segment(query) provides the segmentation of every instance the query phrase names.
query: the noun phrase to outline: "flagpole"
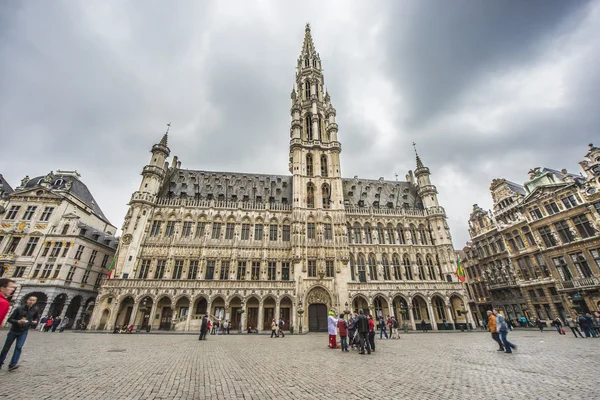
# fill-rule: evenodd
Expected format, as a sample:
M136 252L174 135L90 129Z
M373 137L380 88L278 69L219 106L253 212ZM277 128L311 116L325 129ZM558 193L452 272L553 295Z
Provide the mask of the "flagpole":
M112 279L113 271L114 270L116 270L117 265L117 261L120 248L121 244L121 240L120 239L114 256L111 265L112 268L109 268L109 270L107 274L107 279Z

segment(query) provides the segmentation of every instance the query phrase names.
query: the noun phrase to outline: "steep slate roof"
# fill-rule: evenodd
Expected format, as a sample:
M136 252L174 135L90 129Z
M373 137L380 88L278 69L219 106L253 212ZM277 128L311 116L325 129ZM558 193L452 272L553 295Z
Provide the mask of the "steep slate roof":
M10 185L5 179L1 173L0 175L0 197L10 194L14 191L13 189Z
M186 169L174 169L159 192L159 197L176 197L185 196L203 199L269 202L292 204L293 190L293 176L279 175L192 170ZM349 205L357 206L362 198L365 207L374 206L378 200L381 208L391 203L393 208L399 207L422 208L421 202L417 195L415 187L408 182L360 179L357 183L353 178L343 178L344 201Z
M523 186L513 182L506 180L505 182L508 187L515 192L524 195L526 195L526 191L524 187Z
M90 207L97 216L106 222L110 223L95 200L87 186L73 175L63 175L56 173L53 180L48 186L47 188L65 190L68 182L71 182L71 187L69 192L82 201L89 207ZM42 186L40 184L45 177L46 176L39 176L29 180L25 185L24 189L29 189Z

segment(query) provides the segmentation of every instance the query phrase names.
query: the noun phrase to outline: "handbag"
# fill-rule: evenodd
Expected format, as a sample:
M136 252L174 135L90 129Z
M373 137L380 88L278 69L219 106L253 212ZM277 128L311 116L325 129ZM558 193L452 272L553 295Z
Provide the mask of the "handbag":
M565 335L566 334L564 328L562 328L561 331L562 335Z

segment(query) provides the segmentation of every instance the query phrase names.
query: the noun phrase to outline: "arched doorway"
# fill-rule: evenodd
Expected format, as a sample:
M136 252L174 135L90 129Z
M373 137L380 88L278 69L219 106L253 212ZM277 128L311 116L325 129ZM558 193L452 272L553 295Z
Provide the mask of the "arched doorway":
M262 329L266 331L270 331L271 329L272 320L275 319L275 313L276 303L274 298L268 295L263 301L263 327Z
M130 321L134 306L134 298L130 296L125 297L120 303L120 305L116 320L115 321L115 325L113 329L118 327L120 328L128 326Z
M247 326L243 328L258 329L258 322L259 300L255 297L249 297L246 302L246 311L247 317L246 324Z
M284 321L283 330L289 330L291 325L292 309L292 300L288 297L283 297L280 301L280 313L279 318Z
M75 319L82 305L82 300L83 300L81 296L75 296L71 301L65 313L65 316L69 318L68 324L66 325L67 329L70 329L76 323Z
M239 311L242 309L242 302L241 298L236 296L229 300L229 306L230 312L229 314L230 330L237 330L241 328L240 324L241 322L241 315Z
M138 326L137 330L143 330L149 328L152 324L152 320L154 316L151 316L152 308L153 304L153 300L150 296L145 296L140 302L138 310L138 314L136 317L136 325Z
M357 312L358 314L359 310L363 310L364 314L367 315L370 313L370 309L368 303L368 302L363 296L359 295L357 296L356 296L352 303L352 311Z
M381 296L376 296L374 300L374 304L375 312L374 318L379 319L382 315L385 319L385 317L389 316L389 310L387 301Z
M211 318L213 318L217 320L223 320L225 316L225 301L223 297L220 296L214 297L211 302L211 307L212 309L211 314Z
M45 310L47 303L47 296L45 293L39 292L32 292L22 297L21 304L25 304L27 300L28 299L32 296L35 296L37 300L35 306L39 310L40 316L41 317L42 317L41 313Z
M410 322L410 318L408 314L408 305L406 300L401 296L397 295L393 300L393 313L395 317L398 322L398 328L403 327L405 321L408 325Z
M420 296L415 296L412 301L414 317L418 330L424 329L423 324L423 320L425 324L425 328L430 329L428 330L434 329L430 325L430 318L427 307L426 301Z
M106 309L102 312L101 316L100 321L97 328L99 330L103 330L107 327L106 326L110 313L109 309Z
M55 298L50 307L49 314L53 317L59 316L62 312L66 301L67 295L63 293L55 297Z
M307 294L306 303L309 305L308 310L308 320L309 332L327 332L327 314L328 308L331 304L331 299L327 291L321 287L316 287Z
M450 298L450 302L453 315L454 322L457 329L462 326L466 327L468 322L466 314L462 311L466 311L463 300L457 295L452 295ZM507 315L507 310L505 310L505 315Z
M202 297L200 297L195 301L195 305L193 309L194 314L192 314L198 316L201 318L208 314L207 303L207 302L206 298Z
M437 322L438 329L445 330L449 330L453 329L453 321L447 321L445 301L444 303L443 299L439 296L433 296L432 301L432 306L435 318ZM444 325L444 320L446 322Z
M163 297L158 301L157 305L157 309L160 313L160 317L159 330L170 330L171 328L173 316L173 310L171 306L172 304L170 297Z

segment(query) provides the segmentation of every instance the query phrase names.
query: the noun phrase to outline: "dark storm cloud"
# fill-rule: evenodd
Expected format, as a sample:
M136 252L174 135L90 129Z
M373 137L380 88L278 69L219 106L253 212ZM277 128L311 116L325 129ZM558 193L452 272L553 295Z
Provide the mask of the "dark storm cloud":
M173 155L179 155L183 168L287 174L290 95L306 22L312 23L314 40L325 69L325 82L337 111L342 146L343 175L392 179L397 172L400 179L415 165L411 142L416 141L449 216L457 249L467 240L466 223L473 202L490 207L489 182L499 176L522 183L531 167L546 166L576 171L578 162L597 133L600 78L600 8L597 3L552 1L494 2L472 0L441 6L441 2L378 2L376 6L360 2L145 2L142 8L138 2L41 2L9 3L0 10L0 170L15 186L25 174L38 175L57 169L78 169L110 220L120 227L130 194L136 190L152 144L160 140L167 122L172 122L169 144Z

